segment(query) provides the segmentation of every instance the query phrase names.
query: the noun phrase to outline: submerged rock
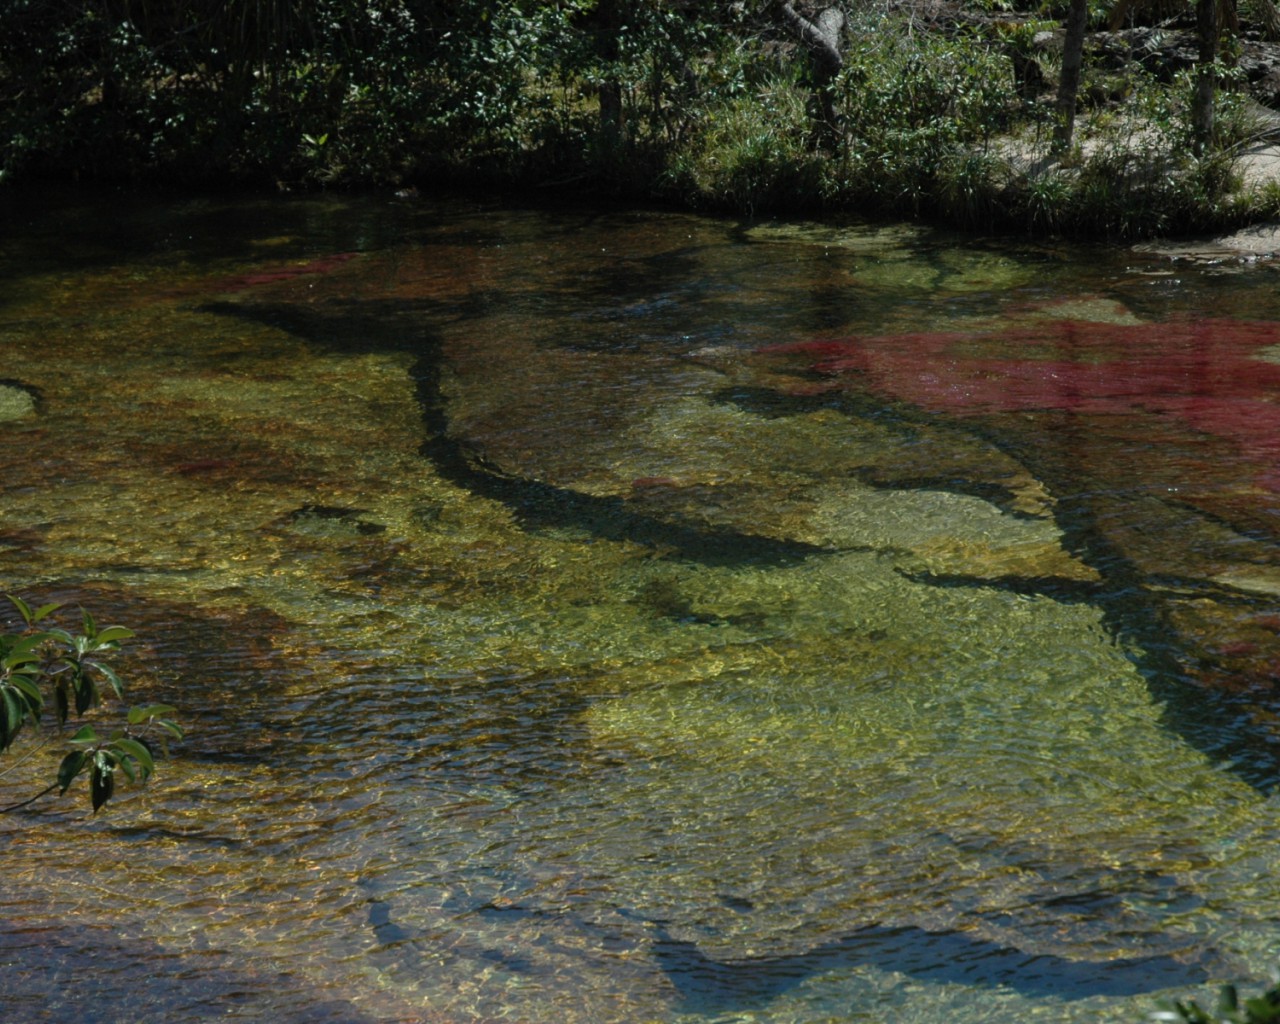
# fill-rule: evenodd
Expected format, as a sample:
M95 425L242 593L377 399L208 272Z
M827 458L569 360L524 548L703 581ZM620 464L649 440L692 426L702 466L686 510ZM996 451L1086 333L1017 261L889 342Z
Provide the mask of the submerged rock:
M0 384L0 422L14 421L36 414L38 393L32 388L17 381L3 380Z
M1280 253L1280 223L1263 223L1249 226L1228 234L1208 239L1185 241L1160 240L1135 246L1135 251L1176 261L1205 264L1241 265L1274 260ZM1243 158L1246 168L1256 174L1265 174L1271 178L1280 177L1280 146L1258 146L1247 152Z
M339 538L376 535L386 532L386 526L363 518L368 509L308 504L292 511L285 517L293 529L310 536Z
M843 227L811 222L781 222L775 221L754 225L743 232L748 242L794 244L838 249L852 254L877 256L888 255L897 258L912 245L922 242L928 235L927 229L905 223L886 226L856 225Z

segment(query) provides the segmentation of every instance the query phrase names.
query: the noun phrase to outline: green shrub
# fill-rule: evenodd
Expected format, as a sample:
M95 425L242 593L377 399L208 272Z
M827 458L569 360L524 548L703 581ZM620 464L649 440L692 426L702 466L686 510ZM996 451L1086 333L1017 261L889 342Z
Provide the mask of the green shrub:
M844 123L843 189L886 210L915 213L941 199L939 187L947 168L962 171L960 181L977 166L968 161L971 152L985 153L993 137L1008 125L1013 107L1012 65L998 44L973 36L946 37L927 33L913 33L890 19L861 30L840 78L841 106ZM966 191L972 193L974 183L970 174Z
M775 208L801 209L818 205L822 198L825 157L808 145L810 129L802 93L791 83L777 78L755 94L735 96L707 111L687 144L676 153L667 174L671 187L692 204L746 213Z
M954 150L944 161L939 171L939 189L938 199L939 213L950 221L966 228L990 228L1005 218L1004 197L1010 174L1007 163L993 152Z

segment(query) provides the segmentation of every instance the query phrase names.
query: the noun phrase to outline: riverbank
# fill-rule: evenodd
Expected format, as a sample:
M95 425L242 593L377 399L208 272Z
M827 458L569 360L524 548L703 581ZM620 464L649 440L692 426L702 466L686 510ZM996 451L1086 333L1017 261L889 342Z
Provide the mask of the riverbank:
M1193 112L1197 61L1186 14L1155 23L1138 9L1127 29L1094 24L1086 38L1072 145L1061 145L1063 29L1040 9L998 10L946 0L888 0L853 12L819 2L784 4L792 19L735 5L703 11L676 4L563 5L529 14L520 5L466 0L442 10L333 2L344 16L330 21L300 10L285 23L231 23L218 10L91 17L72 11L22 11L0 46L0 182L103 181L196 188L232 185L260 190L416 190L423 194L465 186L540 197L565 195L738 214L909 218L981 231L1131 241L1176 235L1219 236L1280 217L1280 150L1273 147L1280 96L1280 49L1247 23L1225 37L1210 138ZM50 37L63 40L55 61L46 51ZM794 26L828 27L816 37Z

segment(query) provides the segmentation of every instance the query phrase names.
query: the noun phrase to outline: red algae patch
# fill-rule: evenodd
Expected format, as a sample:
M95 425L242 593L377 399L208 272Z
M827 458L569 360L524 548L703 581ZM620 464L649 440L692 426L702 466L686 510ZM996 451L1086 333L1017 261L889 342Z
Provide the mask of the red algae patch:
M236 276L212 284L213 289L219 291L235 291L294 280L300 277L325 274L360 256L358 252L340 252L315 259L304 263L284 266Z
M1233 441L1244 460L1256 466L1255 484L1271 491L1280 490L1280 470L1273 465L1280 452L1280 408L1272 399L1280 388L1280 366L1266 359L1266 350L1280 341L1280 324L1210 320L1141 324L1117 324L1063 320L987 333L940 332L822 339L763 349L764 354L805 357L811 376L797 390L814 391L814 378L857 381L858 386L941 413L958 416L1054 411L1105 417L1145 412L1174 420L1186 428Z

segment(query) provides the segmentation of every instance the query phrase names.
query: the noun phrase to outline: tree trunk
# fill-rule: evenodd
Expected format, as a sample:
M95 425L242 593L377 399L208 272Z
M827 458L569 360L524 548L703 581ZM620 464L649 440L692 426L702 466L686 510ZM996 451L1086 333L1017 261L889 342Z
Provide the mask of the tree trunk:
M781 13L788 26L799 35L809 54L814 93L820 111L819 122L819 133L824 143L833 148L839 143L839 118L835 106L834 83L843 65L841 39L846 21L843 11L837 6L825 6L810 19L798 12L793 4L785 0L780 5Z
M1214 101L1219 32L1218 0L1197 0L1197 30L1199 47L1192 115L1194 138L1194 150L1197 156L1202 155L1212 143L1214 132Z
M603 77L598 88L600 119L600 133L603 151L613 153L619 149L624 139L624 130L621 82L609 69ZM596 10L597 24L596 52L605 66L615 63L620 57L620 35L626 21L626 4L621 0L601 0Z
M1264 37L1267 41L1274 42L1280 41L1280 12L1274 0L1255 0L1256 15Z
M1053 153L1063 153L1069 151L1072 143L1078 91L1083 61L1083 48L1088 12L1088 0L1071 0L1064 26L1065 34L1057 100L1057 119L1052 146Z

